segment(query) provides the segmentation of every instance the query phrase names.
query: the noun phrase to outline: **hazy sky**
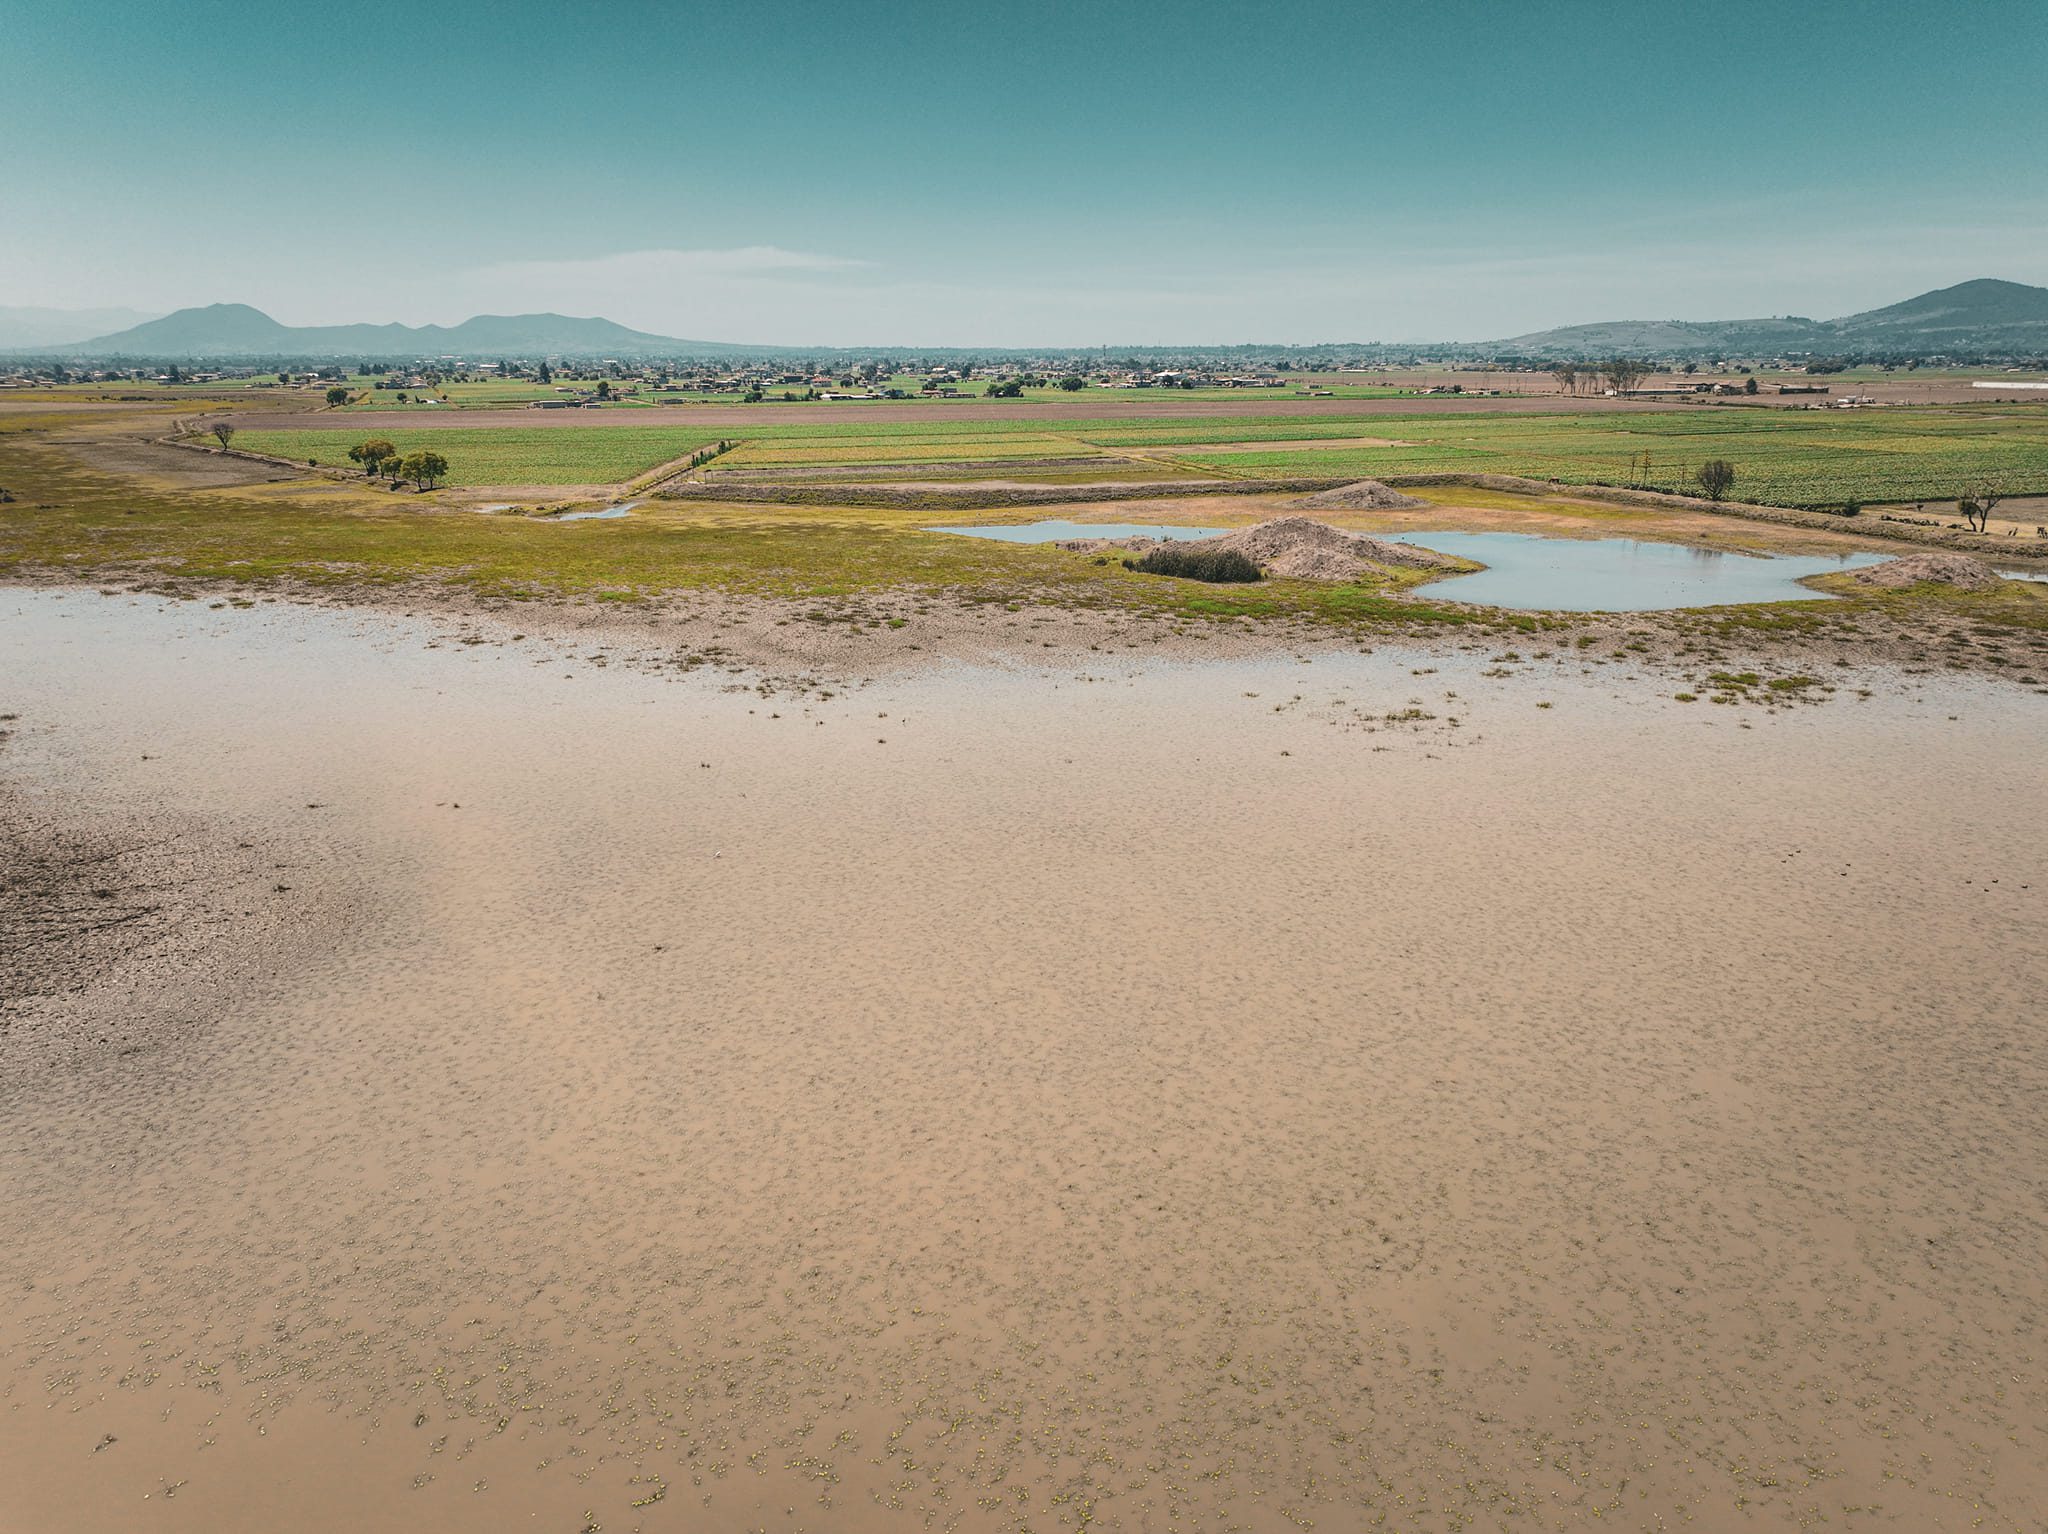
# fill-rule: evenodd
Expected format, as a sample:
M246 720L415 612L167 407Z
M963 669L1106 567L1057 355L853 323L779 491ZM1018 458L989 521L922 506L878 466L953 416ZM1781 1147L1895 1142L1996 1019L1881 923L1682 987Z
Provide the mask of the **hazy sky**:
M478 311L596 313L666 335L737 341L994 345L1488 338L1590 319L1844 314L1978 275L2048 284L2048 154L2039 109L2048 67L2048 0L2001 3L1425 3L863 3L232 5L0 0L0 304L155 308L242 300L291 323L456 321Z

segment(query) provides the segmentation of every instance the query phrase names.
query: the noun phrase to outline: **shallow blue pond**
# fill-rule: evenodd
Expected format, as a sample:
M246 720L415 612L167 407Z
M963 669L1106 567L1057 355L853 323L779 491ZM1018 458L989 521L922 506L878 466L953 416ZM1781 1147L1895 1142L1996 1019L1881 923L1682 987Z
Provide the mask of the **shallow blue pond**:
M1564 539L1514 533L1444 531L1380 536L1467 558L1488 566L1484 571L1428 584L1428 593L1457 601L1516 609L1568 611L1645 611L1820 598L1819 594L1796 584L1802 577L1877 563L1892 556L1861 552L1832 556L1755 555L1634 539ZM1085 524L1062 520L1045 520L1028 524L936 527L927 530L1020 543L1046 543L1070 539L1144 537L1184 540L1212 537L1225 529L1151 524Z
M1658 542L1614 538L1593 540L1549 538L1513 533L1421 532L1389 538L1484 563L1485 571L1430 583L1423 589L1432 595L1463 602L1518 609L1570 611L1644 611L1811 599L1822 595L1795 584L1804 577L1878 563L1891 556L1861 552L1832 556L1759 556Z

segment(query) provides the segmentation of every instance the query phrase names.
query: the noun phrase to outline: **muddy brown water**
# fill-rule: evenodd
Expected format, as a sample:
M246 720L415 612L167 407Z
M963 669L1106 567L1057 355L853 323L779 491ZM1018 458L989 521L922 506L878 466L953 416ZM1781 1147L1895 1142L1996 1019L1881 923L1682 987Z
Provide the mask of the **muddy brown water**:
M0 768L40 800L295 839L310 925L272 974L204 967L51 1002L46 1026L120 1026L124 1008L179 1013L182 1030L136 1056L0 1044L0 1528L27 1530L1164 1530L2038 1528L2048 1516L2042 1338L2048 1149L2046 858L2019 785L2038 781L2044 700L1988 683L1917 678L1789 713L1676 703L1612 668L1484 679L1482 664L1394 655L932 670L824 698L762 697L737 676L658 676L527 642L465 648L391 619L0 592L0 705L22 717Z

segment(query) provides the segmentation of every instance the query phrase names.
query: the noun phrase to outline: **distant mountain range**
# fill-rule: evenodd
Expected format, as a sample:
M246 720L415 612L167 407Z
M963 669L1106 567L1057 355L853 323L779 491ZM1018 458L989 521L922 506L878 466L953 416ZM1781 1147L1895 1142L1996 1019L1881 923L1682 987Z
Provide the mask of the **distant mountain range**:
M1277 353L1342 351L1565 360L1632 356L1652 359L1800 355L1891 357L2048 355L2048 289L1989 278L1969 281L1883 308L1828 321L1796 317L1719 321L1613 321L1559 328L1488 343L1449 343L1439 347L1344 346L1264 349ZM851 348L770 346L677 339L629 329L606 319L543 314L475 317L452 327L359 324L311 327L290 327L245 304L192 307L84 341L9 340L8 316L48 316L66 311L0 310L0 346L21 353L101 359L389 359L534 357L715 359L862 355ZM1187 347L1180 354L1244 354L1262 348ZM868 348L936 355L959 348ZM1023 355L1022 349L986 348L978 355ZM75 316L125 311L70 311ZM1176 349L1146 347L1148 355Z
M1820 321L1799 317L1720 321L1614 321L1558 328L1495 343L1500 353L1561 359L1642 356L1825 354L1923 356L1943 354L2048 354L2048 289L1986 277L1930 292L1894 305L1837 319Z
M480 315L452 327L361 324L302 327L287 326L247 304L216 304L186 309L91 340L49 350L66 355L176 359L335 358L413 359L438 357L477 358L542 355L609 358L737 355L779 350L670 338L633 330L602 318L578 318L548 313L511 316Z
M153 313L124 308L68 309L0 305L0 349L21 349L60 346L103 335L153 319Z

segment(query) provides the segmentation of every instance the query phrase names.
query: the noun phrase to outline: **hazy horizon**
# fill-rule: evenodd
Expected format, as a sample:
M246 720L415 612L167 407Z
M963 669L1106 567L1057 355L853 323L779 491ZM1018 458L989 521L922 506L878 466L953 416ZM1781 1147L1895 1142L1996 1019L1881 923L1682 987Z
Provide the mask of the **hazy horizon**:
M788 18L682 6L623 14L516 5L422 13L378 4L299 16L274 33L244 6L54 8L0 0L13 98L46 104L9 125L16 152L0 163L0 298L12 307L171 309L247 302L287 324L456 323L477 314L592 314L663 336L753 344L1027 347L1482 341L1599 320L1844 316L1981 275L2048 284L2048 171L2003 116L2048 66L2048 26L2026 5L1793 12L1739 2L1708 13L1584 5L1532 15L1485 6L971 8L841 6Z

